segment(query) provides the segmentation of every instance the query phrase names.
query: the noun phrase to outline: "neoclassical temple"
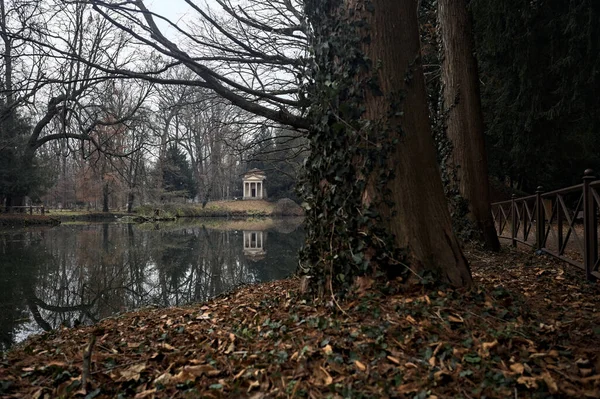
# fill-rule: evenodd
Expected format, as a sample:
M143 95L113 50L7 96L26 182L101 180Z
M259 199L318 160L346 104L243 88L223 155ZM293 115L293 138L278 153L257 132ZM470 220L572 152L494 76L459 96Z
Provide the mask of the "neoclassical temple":
M243 200L267 199L266 190L264 184L265 179L266 181L266 176L264 172L258 169L252 169L243 176Z

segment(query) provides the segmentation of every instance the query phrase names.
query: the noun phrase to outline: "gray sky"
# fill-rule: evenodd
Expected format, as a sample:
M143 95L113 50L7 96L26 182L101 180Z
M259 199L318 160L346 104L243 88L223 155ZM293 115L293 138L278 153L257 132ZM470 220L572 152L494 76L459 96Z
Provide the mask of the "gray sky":
M196 13L186 4L185 0L151 0L147 2L147 6L154 12L158 14L166 17L175 22L187 14L193 15ZM195 0L195 4L204 9L205 3L213 9L217 9L217 3L213 0Z
M184 0L146 0L145 2L147 7L153 12L167 18L174 23L178 23L180 28L185 28L185 24L186 18L194 18L198 16L197 12L192 9ZM214 0L194 0L194 3L200 8L204 10L209 7L213 10L217 10L220 8ZM158 26L167 37L171 37L170 29L166 23L157 20Z

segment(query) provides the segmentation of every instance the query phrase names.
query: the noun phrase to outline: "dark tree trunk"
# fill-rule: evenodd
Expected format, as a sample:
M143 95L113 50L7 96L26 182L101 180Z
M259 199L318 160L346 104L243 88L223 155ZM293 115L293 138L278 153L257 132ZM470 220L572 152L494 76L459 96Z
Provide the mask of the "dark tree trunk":
M129 192L128 196L127 205L127 213L132 213L133 211L133 204L135 199L135 195L133 192Z
M102 191L103 197L103 205L102 212L109 212L109 197L110 193L109 188L109 184L108 182L104 182L103 187L103 193Z
M467 0L438 0L438 13L441 30L441 40L443 48L442 75L444 109L447 137L453 147L445 165L451 172L450 174L455 181L449 183L456 185L461 196L468 201L469 207L467 217L474 225L477 237L489 250L498 251L500 246L493 222L490 206L490 202L488 169L484 138L484 128L480 96L477 65L474 53L471 18L467 9Z
M379 80L382 96L368 98L366 117L370 119L387 118L387 123L397 135L398 142L392 164L396 176L387 184L395 207L381 209L386 227L395 235L397 247L408 248L412 264L420 268L435 271L442 281L457 286L469 286L472 282L469 267L452 230L451 221L436 160L435 148L429 121L423 72L419 57L420 47L417 14L418 0L373 0L374 14L366 13L370 28L373 32L371 43L364 49L370 58L379 62ZM403 107L403 116L387 117L394 94L405 92ZM375 196L379 194L373 190L368 195ZM413 79L406 79L410 74Z
M318 76L329 73L336 79L343 79L343 71L365 58L371 60L367 73L356 73L355 81L364 84L358 91L353 87L340 92L339 97L318 105L328 109L326 116L315 118L315 129L319 134L311 133L312 153L308 163L310 173L322 173L324 178L311 184L314 209L307 213L309 233L307 259L331 270L329 279L335 278L346 270L339 254L341 250L355 254L361 251L371 262L376 260L369 254L380 253L382 244L387 254L394 254L397 247L404 250L414 272L430 271L439 281L457 287L472 286L470 269L454 233L438 167L427 107L424 78L421 64L417 12L418 0L345 0L340 3L333 1L328 25L338 26L348 21L336 21L337 16L349 16L351 21L364 20L358 32L364 57L358 56L348 65L340 65L345 54L354 54L340 38L316 25L317 42L327 42L329 48L320 55ZM354 174L331 174L327 170L347 170L344 147L326 140L347 143L345 147L354 146L350 139L359 140L357 155L352 156ZM350 225L353 221L373 218L373 223L366 222L367 230L359 225L351 240L340 238L335 229L338 224ZM342 209L349 191L355 192L365 181L364 190L359 193L362 210L354 205ZM385 260L386 255L377 255L391 274L404 267L401 263ZM360 108L364 104L354 104L356 93L363 93L365 111L347 111L348 107ZM358 119L336 122L341 112L345 115L360 115ZM376 78L377 91L364 82L369 74ZM383 154L387 159L372 160L380 147L389 148ZM325 217L331 218L330 226L319 225ZM384 227L383 240L377 238L378 229ZM320 2L313 1L313 8L323 7ZM323 79L325 92L331 83ZM323 120L327 121L329 131L324 131ZM323 159L321 154L331 154L330 159ZM313 17L319 21L319 15L314 12ZM374 165L372 170L362 165Z

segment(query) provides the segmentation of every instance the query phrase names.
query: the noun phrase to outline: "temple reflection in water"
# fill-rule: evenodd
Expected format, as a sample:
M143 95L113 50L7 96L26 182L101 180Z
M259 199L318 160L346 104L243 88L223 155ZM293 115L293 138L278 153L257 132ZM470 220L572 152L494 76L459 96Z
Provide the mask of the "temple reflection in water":
M243 231L243 237L244 245L243 252L245 256L251 260L256 261L264 259L266 256L265 243L266 233L263 231Z

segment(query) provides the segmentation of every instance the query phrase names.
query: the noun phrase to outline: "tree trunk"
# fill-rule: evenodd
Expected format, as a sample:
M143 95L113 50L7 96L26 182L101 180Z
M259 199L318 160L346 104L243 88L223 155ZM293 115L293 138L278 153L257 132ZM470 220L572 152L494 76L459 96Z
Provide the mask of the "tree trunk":
M427 109L424 77L419 57L420 47L417 14L418 0L374 0L375 13L366 15L372 34L372 41L364 48L371 60L378 60L380 67L378 77L383 96L369 96L367 100L365 117L372 120L386 118L394 93L405 92L405 97L402 106L404 115L388 118L387 123L397 135L398 143L392 161L396 176L387 184L395 207L381 209L385 225L396 238L396 245L401 248L408 248L412 265L429 270L434 270L442 280L455 286L468 286L472 283L469 267L452 230L451 221L436 160L436 155ZM407 75L413 75L407 84ZM371 190L370 196L376 196L375 192Z
M104 182L103 186L103 190L102 195L103 193L103 207L102 212L109 212L109 195L110 193L109 188L109 184L108 182Z
M448 168L460 194L469 204L467 218L474 224L478 238L491 250L498 251L500 246L493 222L490 205L488 169L484 138L484 128L480 97L477 66L474 51L471 23L466 0L438 0L438 17L440 22L443 51L442 72L443 98L447 137L452 147L452 151L444 166Z
M430 271L438 281L457 287L469 287L472 283L469 267L454 233L438 167L428 114L423 73L420 61L420 48L417 15L418 0L345 0L340 3L330 1L330 28L320 29L315 23L316 41L328 43L324 50L317 50L319 67L316 80L324 85L322 92L347 84L335 97L316 105L326 109L326 117L317 114L310 136L312 153L307 163L312 184L308 205L315 208L307 213L308 237L305 257L333 271L327 279L348 279L346 273L357 273L357 268L349 272L342 254L348 252L357 264L361 261L359 253L370 262L378 262L388 269L400 269L402 264L385 260L397 252L393 248L405 250L412 270L419 273ZM344 40L357 32L362 52L347 62L344 58L355 53ZM316 12L309 14L322 24L318 13L323 11L323 3L313 0L311 4ZM348 169L346 154L354 148L359 148L351 157L353 173L339 172ZM341 25L348 25L350 33L327 31ZM355 70L354 85L341 80ZM359 204L345 205L358 193L361 198ZM365 59L371 60L364 69L354 67ZM349 238L342 236L347 229L356 229ZM356 95L365 99L356 103ZM352 24L358 20L363 20L367 23ZM364 184L363 192L356 192ZM372 222L361 222L371 217Z
M133 191L131 191L128 193L127 206L127 213L132 213L133 211L133 204L135 199L135 195ZM131 187L130 190L133 190Z
M3 54L4 64L4 78L3 87L5 96L4 101L9 110L14 106L14 97L12 80L13 66L12 44L13 44L12 40L9 36L9 29L6 18L7 18L7 13L5 7L5 0L0 0L0 36L4 43L4 50Z

